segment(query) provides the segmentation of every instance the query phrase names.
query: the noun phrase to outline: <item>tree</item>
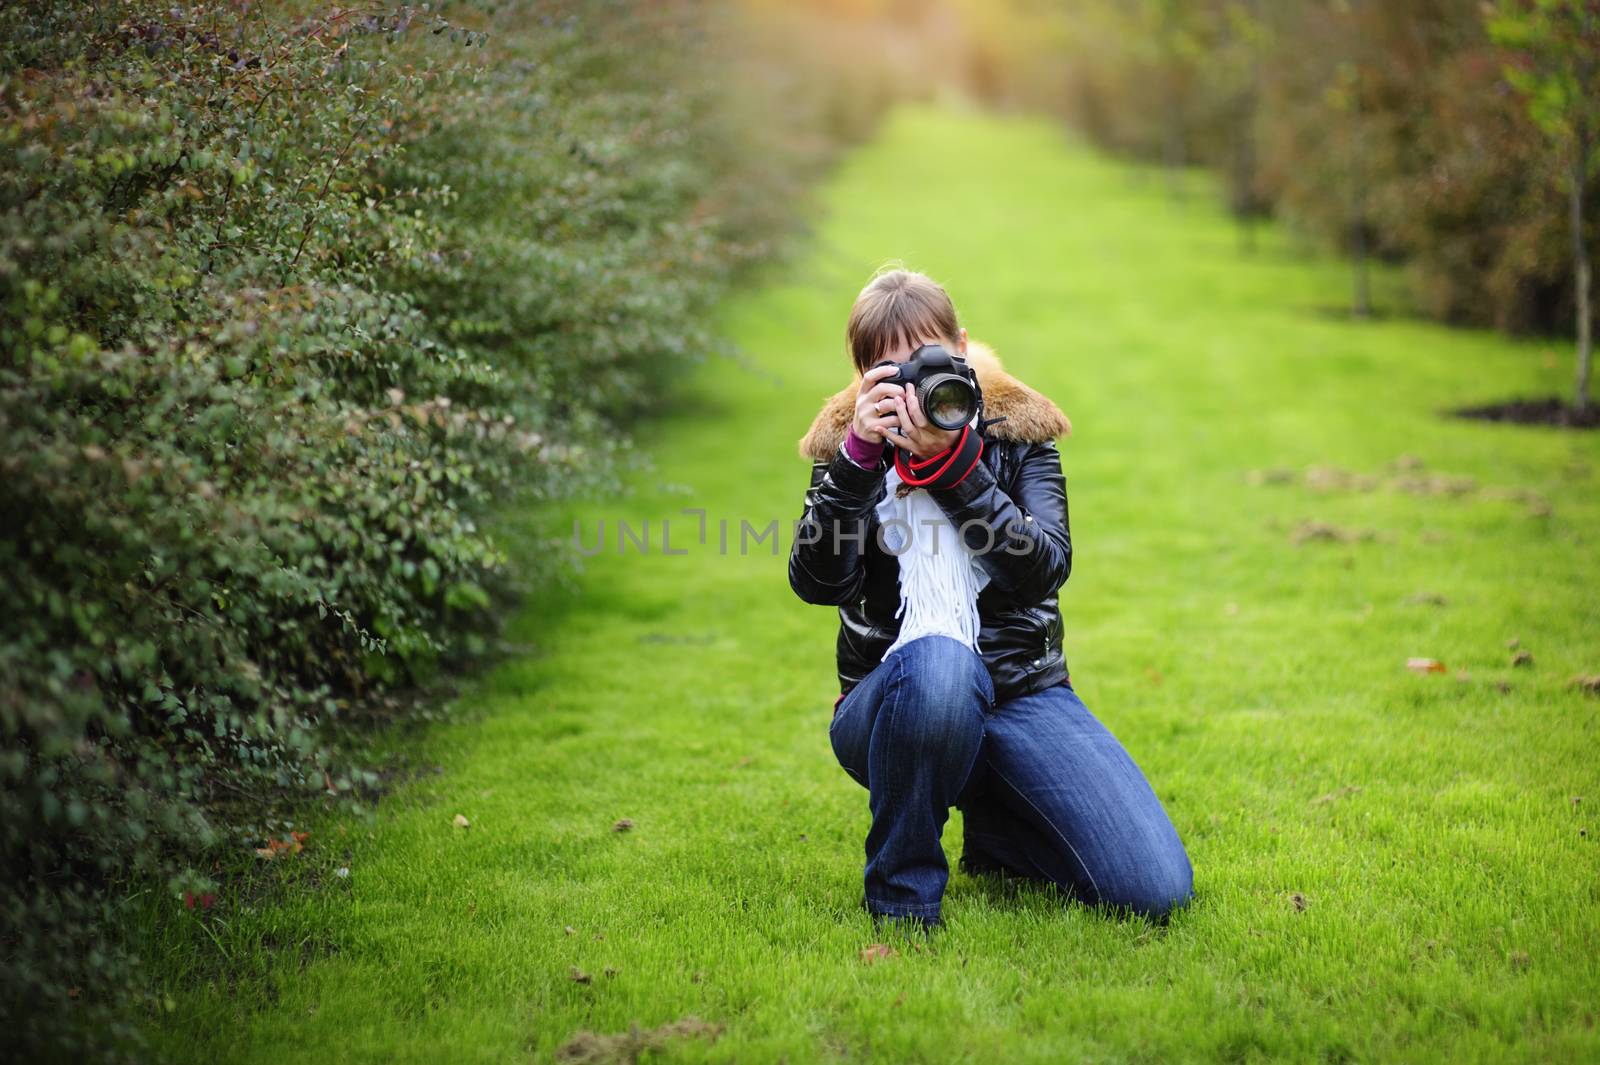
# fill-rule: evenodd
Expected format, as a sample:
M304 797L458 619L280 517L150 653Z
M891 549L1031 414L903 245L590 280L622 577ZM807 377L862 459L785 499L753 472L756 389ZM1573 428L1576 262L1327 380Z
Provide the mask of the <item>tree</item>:
M1507 82L1524 95L1530 118L1546 136L1557 160L1565 160L1570 232L1573 247L1577 348L1574 408L1580 415L1588 410L1592 354L1592 271L1585 231L1584 188L1600 157L1596 142L1600 131L1600 0L1500 0L1487 8L1487 26L1492 39L1510 53L1504 71Z
M1260 10L1262 0L1211 0L1206 9L1207 61L1201 66L1202 80L1200 88L1213 120L1205 129L1220 143L1200 146L1204 157L1223 173L1227 207L1235 220L1241 251L1254 250L1254 222L1271 214L1271 202L1261 189L1258 140L1263 63L1274 44L1271 26Z

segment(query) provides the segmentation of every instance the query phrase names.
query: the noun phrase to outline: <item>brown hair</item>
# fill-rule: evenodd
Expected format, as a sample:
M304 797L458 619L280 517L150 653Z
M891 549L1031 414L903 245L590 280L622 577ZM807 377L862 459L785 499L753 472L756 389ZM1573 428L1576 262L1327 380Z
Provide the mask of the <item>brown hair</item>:
M954 305L943 287L924 274L895 267L886 267L879 270L859 294L851 310L846 328L847 346L857 373L863 373L885 357L886 352L898 342L913 344L932 335L955 345L959 335L959 325Z

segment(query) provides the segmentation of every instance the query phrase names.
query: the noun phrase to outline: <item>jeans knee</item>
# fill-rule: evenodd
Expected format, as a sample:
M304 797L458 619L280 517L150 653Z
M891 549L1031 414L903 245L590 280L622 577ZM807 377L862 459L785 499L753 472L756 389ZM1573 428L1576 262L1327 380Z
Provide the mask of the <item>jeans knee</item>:
M900 649L900 667L893 683L896 706L895 728L900 741L913 746L939 749L975 743L982 737L983 714L990 700L983 679L977 674L985 668L975 652L958 641L944 636L927 636L912 641Z
M1153 870L1136 885L1132 885L1118 897L1101 900L1120 909L1141 915L1152 921L1163 922L1174 912L1186 906L1194 897L1192 866L1184 855L1178 862L1165 864L1160 870Z
M902 668L897 682L908 687L920 701L939 704L988 706L992 688L985 665L978 653L960 641L943 635L929 635L912 640L896 651Z

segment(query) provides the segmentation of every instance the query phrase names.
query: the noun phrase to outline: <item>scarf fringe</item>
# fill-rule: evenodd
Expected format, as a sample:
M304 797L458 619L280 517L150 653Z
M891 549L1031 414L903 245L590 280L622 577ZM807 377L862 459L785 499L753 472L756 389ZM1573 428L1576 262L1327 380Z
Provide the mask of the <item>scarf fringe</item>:
M984 581L978 579L978 563L962 544L953 524L925 489L916 489L902 496L891 490L880 507L880 524L898 520L894 540L909 534L910 541L898 555L900 603L895 616L902 619L899 635L885 652L884 657L915 638L934 634L950 636L976 651L980 627L976 599ZM891 469L888 476L898 482L898 475ZM892 549L902 546L897 542L885 544Z

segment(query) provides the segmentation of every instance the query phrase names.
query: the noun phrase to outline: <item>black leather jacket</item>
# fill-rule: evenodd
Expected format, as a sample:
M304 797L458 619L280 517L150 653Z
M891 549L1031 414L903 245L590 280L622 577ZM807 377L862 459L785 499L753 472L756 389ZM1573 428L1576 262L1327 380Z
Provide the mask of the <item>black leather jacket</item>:
M980 463L954 488L929 490L991 577L977 598L980 628L978 649L993 682L996 704L1060 683L1068 677L1057 592L1070 574L1072 556L1064 478L1057 443L1002 440L985 433ZM841 446L830 461L814 461L800 521L796 526L788 567L791 588L807 603L838 605L837 669L843 694L874 669L899 632L899 559L879 543L876 506L885 495L889 453L874 471L853 464Z

